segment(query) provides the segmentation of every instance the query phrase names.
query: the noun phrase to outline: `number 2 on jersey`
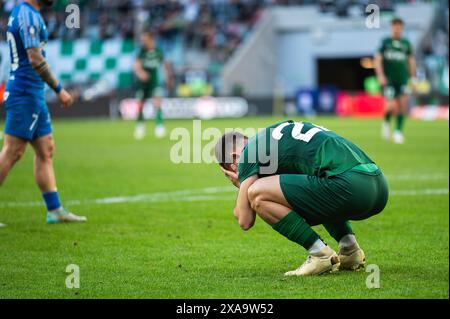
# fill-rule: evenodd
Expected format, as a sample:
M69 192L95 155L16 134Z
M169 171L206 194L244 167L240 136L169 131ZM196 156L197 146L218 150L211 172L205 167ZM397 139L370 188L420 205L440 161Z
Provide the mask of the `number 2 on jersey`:
M301 133L302 130L304 126L304 123L300 122L284 122L275 128L272 133L272 137L276 140L280 140L283 136L285 134L281 133L282 129L290 125L294 125L291 134L294 139L303 141L307 143L318 133L322 131L329 131L328 129L314 125L314 128L309 129L306 133Z

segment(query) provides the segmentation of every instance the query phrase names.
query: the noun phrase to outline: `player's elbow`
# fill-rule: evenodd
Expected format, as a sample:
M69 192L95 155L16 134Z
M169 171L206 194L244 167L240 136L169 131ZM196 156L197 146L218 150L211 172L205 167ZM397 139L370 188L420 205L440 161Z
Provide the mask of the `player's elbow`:
M38 59L33 55L30 55L28 56L30 64L34 69L39 65Z
M379 66L381 64L382 60L382 56L380 54L376 54L374 57L374 64L375 66Z
M244 214L241 214L238 207L235 207L233 211L234 215L238 222L241 229L245 231L250 229L254 224L255 221L249 218Z
M142 70L142 65L138 59L134 64L133 66L133 70L136 75L138 75Z
M239 213L237 208L236 206L233 210L233 214L236 219L239 220Z
M34 50L28 50L27 53L30 64L33 68L37 68L44 60L44 59L40 53L38 51Z
M136 63L133 65L133 71L136 76L138 74L140 69Z
M239 224L242 230L246 231L253 227L254 223L254 221L241 221L240 219Z

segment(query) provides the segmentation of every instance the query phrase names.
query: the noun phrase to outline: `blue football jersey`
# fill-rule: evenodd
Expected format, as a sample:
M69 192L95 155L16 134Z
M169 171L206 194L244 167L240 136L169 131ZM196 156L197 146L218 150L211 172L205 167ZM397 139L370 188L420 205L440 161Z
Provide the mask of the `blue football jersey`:
M48 39L48 32L40 12L27 3L24 2L14 8L9 18L7 29L7 41L9 45L11 66L10 76L5 89L10 92L19 91L43 91L45 86L44 82L32 67L29 61L26 50L30 48L42 48L42 53L45 57L44 47Z

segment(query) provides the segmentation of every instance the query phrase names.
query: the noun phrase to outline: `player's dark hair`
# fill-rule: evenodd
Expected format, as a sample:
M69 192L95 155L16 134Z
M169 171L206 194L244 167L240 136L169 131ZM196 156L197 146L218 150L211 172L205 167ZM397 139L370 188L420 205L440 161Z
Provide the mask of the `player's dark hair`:
M44 6L49 7L51 7L53 5L54 1L55 0L39 0L39 3Z
M149 28L147 28L142 31L142 35L144 35L148 36L152 38L155 38L156 34L156 33L153 29Z
M391 20L391 25L395 25L397 24L404 25L404 21L401 18L397 17Z
M245 142L248 138L244 135L238 132L228 132L223 135L217 142L215 148L215 156L217 161L222 168L228 169L229 165L233 163L233 158L231 154L236 148L240 144Z

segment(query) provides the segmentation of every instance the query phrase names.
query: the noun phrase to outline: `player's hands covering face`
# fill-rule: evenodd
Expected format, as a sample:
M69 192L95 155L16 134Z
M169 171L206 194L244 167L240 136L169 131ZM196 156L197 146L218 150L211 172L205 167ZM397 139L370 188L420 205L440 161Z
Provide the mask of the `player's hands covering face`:
M235 172L228 170L227 170L222 167L221 168L221 169L225 176L230 180L232 184L238 188L240 187L240 183L239 181L238 174Z

